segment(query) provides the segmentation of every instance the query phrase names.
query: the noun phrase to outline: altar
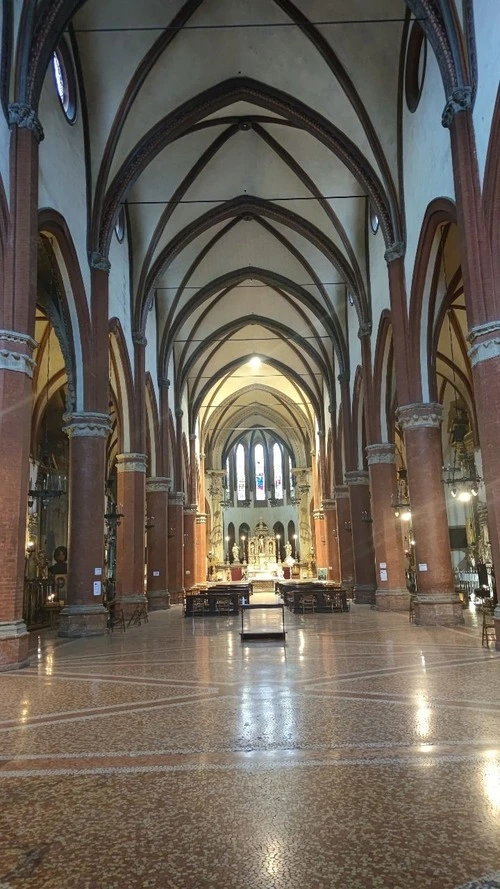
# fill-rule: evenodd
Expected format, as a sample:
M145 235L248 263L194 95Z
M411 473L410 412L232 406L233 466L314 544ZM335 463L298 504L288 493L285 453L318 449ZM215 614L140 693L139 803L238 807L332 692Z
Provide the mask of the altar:
M265 592L274 591L276 579L283 579L283 566L280 560L275 537L269 534L269 529L261 517L254 530L254 535L248 538L248 552L247 577L252 583L254 591Z

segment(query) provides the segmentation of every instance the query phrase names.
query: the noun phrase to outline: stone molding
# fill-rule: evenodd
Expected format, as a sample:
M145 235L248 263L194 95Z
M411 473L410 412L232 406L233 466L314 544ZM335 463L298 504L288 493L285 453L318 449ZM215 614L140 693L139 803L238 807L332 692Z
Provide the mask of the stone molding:
M158 377L158 384L159 388L164 388L168 390L170 387L170 380L167 378L162 377Z
M150 477L146 479L146 493L168 493L170 488L171 483L171 479L166 477Z
M0 370L4 370L22 373L32 379L36 364L34 360L29 356L25 354L5 349L0 349Z
M360 339L371 336L372 330L372 325L370 321L364 321L360 323L358 331L358 338Z
M184 415L184 413L182 409L180 408L176 408L175 413L176 418L178 419L182 419Z
M339 373L337 378L340 384L345 383L349 383L350 379L350 372L347 370L345 370L340 373Z
M190 504L185 506L184 507L184 515L191 516L191 515L196 517L197 515L197 505L195 504Z
M8 124L10 128L16 126L20 128L28 129L32 131L38 143L44 140L44 131L36 112L28 105L24 103L12 103L8 105Z
M108 258L104 256L104 255L97 251L92 251L90 254L89 262L91 269L99 270L104 272L109 273L111 269L111 264Z
M313 519L316 520L324 520L325 517L322 509L316 509L314 510L313 511Z
M28 634L28 631L25 623L21 618L16 620L8 621L0 621L0 639L6 639L22 637Z
M415 403L399 407L396 412L396 416L403 430L418 428L440 428L443 418L443 408L441 404L437 403Z
M404 257L405 255L405 244L402 242L395 242L385 251L384 255L385 261L388 263Z
M141 331L136 331L132 333L132 340L134 345L146 347L147 345L147 338Z
M335 499L333 499L327 498L329 499L324 499L322 502L322 508L323 512L330 511L334 511L336 508L336 504Z
M117 454L116 461L117 472L132 472L145 473L147 464L147 455L138 453Z
M37 347L38 343L29 335L12 330L6 329L0 329L0 340L21 345L27 345L31 351Z
M185 497L184 492L175 492L169 491L169 503L175 506L184 506L184 501Z
M468 354L472 367L490 359L500 357L500 321L490 321L472 328L467 337L468 340L471 344ZM478 342L476 341L483 337L489 337Z
M69 438L86 436L107 438L112 429L109 415L105 414L89 412L77 412L69 414L64 414L63 419L65 424L63 429Z
M196 518L196 524L202 525L206 525L207 517L208 516L204 513L197 513Z
M455 89L448 98L442 116L442 126L446 128L450 127L456 114L462 111L471 110L473 105L473 91L471 86L465 85Z
M346 485L349 487L354 486L369 485L369 472L362 470L354 470L346 472L344 476L345 477Z
M349 499L349 491L347 485L342 486L336 486L334 491L335 495L335 501L343 499Z
M189 436L189 441L191 442L195 442L197 437L196 434L197 433L190 433Z
M370 466L378 464L395 464L396 460L395 455L395 445L388 443L379 443L375 444L369 445L365 448L368 464Z

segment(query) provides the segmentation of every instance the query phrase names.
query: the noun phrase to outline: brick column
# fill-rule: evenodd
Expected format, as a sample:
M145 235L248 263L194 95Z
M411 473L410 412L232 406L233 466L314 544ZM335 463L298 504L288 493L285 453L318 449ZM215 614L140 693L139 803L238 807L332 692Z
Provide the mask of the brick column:
M315 554L316 564L318 568L322 568L327 567L326 526L324 513L322 509L315 509L313 512L314 527L315 543Z
M371 509L368 471L354 470L344 473L349 492L351 522L354 558L354 591L355 601L359 604L374 604L376 585L375 568L371 522Z
M369 468L373 525L373 541L375 553L377 582L376 603L379 610L388 611L408 611L410 597L406 584L405 561L400 521L396 518L391 502L391 496L397 497L397 486L395 452L395 446L388 443L372 444L366 448Z
M328 570L328 579L340 584L341 579L339 550L338 532L337 521L337 509L335 500L323 500L323 509L325 524L326 552L326 563Z
M191 587L196 583L195 562L196 507L197 506L194 505L184 508L184 588L187 589Z
M146 602L144 587L145 561L145 486L146 458L145 454L127 453L117 455L117 497L118 511L124 515L117 529L116 594L116 602L123 610L126 617L131 615L138 605Z
M172 603L182 602L184 590L184 492L170 492L168 506L168 587Z
M338 543L339 548L340 568L341 579L343 583L350 585L354 583L354 560L349 495L349 491L347 485L335 486L334 490L337 515Z
M442 405L435 403L418 403L400 407L397 412L399 423L404 431L413 529L414 533L417 569L417 596L415 600L415 622L424 625L450 625L464 623L461 604L454 592L454 578L452 568L447 515L442 474L442 445L441 441Z
M64 429L69 438L68 556L67 598L65 607L61 611L59 635L66 637L101 635L106 632L107 612L102 603L102 574L104 562L104 528L106 445L111 426L108 414L82 412L66 415Z
M29 634L22 618L23 604L31 412L32 408L32 379L34 364L31 356L35 323L38 213L38 177L39 143L43 138L43 130L34 110L21 102L8 105L8 123L11 130L10 145L10 190L8 234L4 248L4 277L0 303L0 484L2 506L0 520L0 549L2 553L2 568L0 580L0 670L11 669L27 665Z
M168 519L168 494L170 479L163 477L151 477L146 479L147 529L147 595L149 611L164 610L170 608L170 595L168 591L167 549Z
M472 369L476 410L478 421L482 466L488 512L488 526L498 594L500 591L500 412L494 406L498 406L500 399L500 320L473 327L469 334L470 348L469 353ZM500 605L496 606L495 613L496 639L496 650L500 651Z
M196 513L195 536L195 583L205 583L207 579L207 550L206 527L207 517L205 513Z
M32 381L34 362L30 356L36 343L30 336L12 331L0 330L0 483L2 506L0 517L0 547L2 554L2 571L0 575L0 670L10 669L27 665L29 635L23 619L24 566L25 560L29 459L30 422L32 398Z

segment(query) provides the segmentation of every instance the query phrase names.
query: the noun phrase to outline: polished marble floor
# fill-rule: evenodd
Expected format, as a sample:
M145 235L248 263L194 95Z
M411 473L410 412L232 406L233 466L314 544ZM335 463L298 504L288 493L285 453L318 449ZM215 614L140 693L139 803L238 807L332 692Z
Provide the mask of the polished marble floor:
M379 614L367 607L354 607L349 614L286 615L287 643L240 642L238 617L184 619L177 605L167 612L153 614L148 624L103 638L71 641L57 639L54 631L34 636L30 668L0 676L0 889L275 889L454 889L458 887L500 887L500 655L482 648L476 616L468 613L465 628L415 628L404 615ZM270 627L278 612L250 614Z

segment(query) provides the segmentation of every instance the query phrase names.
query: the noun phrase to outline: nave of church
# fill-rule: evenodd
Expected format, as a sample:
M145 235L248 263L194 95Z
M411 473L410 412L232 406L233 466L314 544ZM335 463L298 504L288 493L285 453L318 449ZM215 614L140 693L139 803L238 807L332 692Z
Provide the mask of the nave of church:
M272 777L272 737L261 747L256 729L271 697L300 729L281 732L279 774L300 750L301 764L314 774L317 752L326 751L315 808L305 780L269 817L290 826L282 858L261 844L258 867L245 883L239 852L242 833L223 844L226 820L217 832L221 862L237 857L233 886L303 885L305 864L319 886L400 885L379 858L359 851L379 826L399 845L399 866L420 868L416 884L451 888L500 870L490 854L490 830L497 823L498 743L494 741L500 613L500 13L497 0L4 0L0 11L0 687L5 694L0 782L13 794L8 824L20 834L0 866L0 889L33 886L39 867L48 889L59 879L44 851L68 836L85 821L85 856L95 846L113 862L121 815L112 805L112 756L164 751L185 868L151 880L159 886L224 886L212 849L203 879L196 868L207 859L196 833L195 778L233 770L234 761L203 758L241 752L238 739L250 731L251 775L262 794ZM63 810L46 843L39 810L31 825L24 808L39 797L35 759L22 775L22 756L80 758L69 770L67 788L81 788L81 819L69 835ZM384 743L398 746L393 776L415 764L419 817L405 819L378 782ZM336 774L337 748L375 743L374 760L344 781L341 797L320 791ZM115 733L93 746L91 729L101 706L129 708L141 700L140 717L128 733L102 717ZM251 779L238 803L235 782L226 801L243 831L258 834L258 803L246 819ZM36 720L79 725L66 745L52 747ZM248 649L240 620L261 621L268 650ZM98 875L71 876L78 889L114 882L100 859ZM137 862L145 868L154 820L145 816ZM156 689L183 690L174 704L156 703ZM47 759L47 817L58 767ZM202 720L206 692L226 709ZM72 657L90 666L83 686L72 675ZM372 715L368 702L379 693L395 705ZM101 770L94 761L88 784L82 765L86 757L109 756ZM190 775L189 801L172 775ZM247 697L262 701L234 722ZM285 634L270 628L281 614L290 625ZM316 813L296 838L303 809ZM364 677L360 704L351 673ZM433 768L442 762L447 777L433 782ZM312 710L301 708L305 676ZM114 658L127 689L112 679ZM466 747L463 759L441 746Z

